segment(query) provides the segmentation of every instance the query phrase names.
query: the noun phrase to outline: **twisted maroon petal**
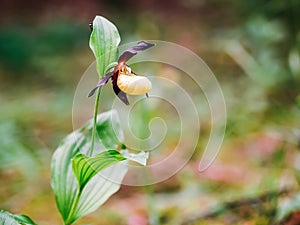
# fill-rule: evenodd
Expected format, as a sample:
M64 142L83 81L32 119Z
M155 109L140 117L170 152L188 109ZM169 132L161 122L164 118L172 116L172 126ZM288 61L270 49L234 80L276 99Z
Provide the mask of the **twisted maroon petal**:
M118 60L118 63L123 62L127 62L128 60L139 52L147 49L154 46L154 44L143 41L139 41L137 45L130 48L124 51L120 56Z
M129 105L129 101L128 101L126 93L125 93L122 91L120 89L117 84L117 82L119 71L117 71L113 74L112 81L113 89L116 95L121 101L127 105Z
M128 101L126 93L124 93L124 92L120 90L120 91L117 95L120 100L127 105L129 105L129 101Z
M126 93L125 93L119 89L119 88L113 81L113 89L116 95L121 101L127 105L129 105L129 101L128 101Z
M90 97L94 94L97 89L107 83L108 81L114 74L115 73L111 72L107 74L98 82L98 83L94 89L92 89L88 95L88 97Z

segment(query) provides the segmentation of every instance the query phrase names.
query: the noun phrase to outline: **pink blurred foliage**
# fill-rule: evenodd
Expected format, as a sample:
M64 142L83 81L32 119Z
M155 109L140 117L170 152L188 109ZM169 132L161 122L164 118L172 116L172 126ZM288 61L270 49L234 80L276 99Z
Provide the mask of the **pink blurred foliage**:
M264 132L262 133L250 134L242 139L238 139L233 145L232 143L228 146L225 145L216 159L210 166L210 167L203 172L199 174L198 167L198 163L191 164L194 171L199 177L204 178L215 181L230 184L240 184L247 183L248 181L257 177L257 168L252 167L271 158L272 154L281 148L283 141L281 136L278 133Z
M129 216L127 221L127 225L146 225L148 224L148 220L147 217L141 214L132 214L134 215Z
M282 138L279 133L270 132L268 133L262 133L256 134L250 137L246 144L244 151L247 156L250 157L257 156L265 158L268 157L282 146Z
M231 184L236 184L241 183L244 179L247 173L246 168L241 167L237 165L231 165L227 163L215 162L207 169L203 172L200 173L198 170L199 165L198 164L194 164L192 165L193 169L197 175L198 176L203 179L204 178L215 181Z
M117 208L119 213L122 217L127 218L127 224L130 225L144 225L148 224L147 211L146 197L143 193L138 190L135 189L135 192L132 190L127 186L122 186L120 191L118 195L113 196L110 200L106 205L108 208L112 208L112 210L116 209Z

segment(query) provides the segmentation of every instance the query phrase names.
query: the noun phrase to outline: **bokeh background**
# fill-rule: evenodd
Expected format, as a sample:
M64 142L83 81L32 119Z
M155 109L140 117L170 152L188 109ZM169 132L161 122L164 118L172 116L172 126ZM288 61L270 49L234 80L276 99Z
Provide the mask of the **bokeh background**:
M0 208L16 213L25 213L39 224L62 224L50 186L50 164L51 156L61 139L72 130L72 106L75 89L83 73L95 59L88 45L90 31L88 25L96 15L105 16L118 27L123 43L147 39L154 39L175 42L197 53L210 67L221 85L227 105L227 127L224 143L214 164L202 174L197 171L198 164L204 144L200 137L197 151L186 167L181 172L161 183L145 187L133 187L125 186L96 212L80 220L77 224L215 224L300 224L300 198L299 192L300 165L300 2L296 0L248 0L242 1L226 0L177 0L173 1L93 0L38 1L2 0L0 4L0 142ZM209 135L210 127L208 123L200 128L203 136Z

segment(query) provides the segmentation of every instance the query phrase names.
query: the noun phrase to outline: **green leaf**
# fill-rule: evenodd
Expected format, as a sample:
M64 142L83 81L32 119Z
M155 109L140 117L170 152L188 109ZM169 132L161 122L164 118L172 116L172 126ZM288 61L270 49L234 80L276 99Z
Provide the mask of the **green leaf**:
M0 212L0 224L3 225L36 225L28 216L24 215L14 215L6 211L2 210Z
M29 217L25 215L24 215L16 214L18 215L14 215L14 219L20 223L21 224L35 225L37 224L33 222L30 217Z
M125 145L119 141L121 140L119 139L123 139L123 134L121 131L121 129L119 123L114 123L113 127L111 121L112 120L106 119L102 120L101 119L101 123L98 123L96 127L97 135L99 139L100 141L101 139L102 144L108 148L112 148L121 147L121 148Z
M53 190L55 194L58 209L66 224L70 224L79 218L94 211L102 204L113 194L120 188L120 184L128 169L126 163L118 163L100 172L101 176L94 176L85 186L81 194L79 199L75 199L78 191L78 183L72 169L72 159L79 154L87 154L88 151L91 145L91 137L93 124L93 120L89 120L81 129L75 131L67 136L55 152L52 158L51 166L52 172L51 182ZM117 113L113 110L98 115L96 127L99 135L95 140L95 148L94 153L96 155L108 149L116 149L120 145L122 145L123 134L120 128ZM100 134L103 132L110 135L104 137ZM75 208L71 209L77 200L78 201Z
M94 157L89 157L85 155L81 154L76 155L73 159L72 161L72 165L73 171L76 177L79 184L79 188L81 192L85 186L97 173L106 168L112 165L121 161L126 160L117 150L109 150L104 152L103 152Z
M109 65L116 61L118 57L118 46L120 42L120 36L118 31L114 24L113 24L105 18L100 16L96 16L93 22L93 30L91 34L89 44L96 58L97 66L97 71L101 79L105 75L106 69Z

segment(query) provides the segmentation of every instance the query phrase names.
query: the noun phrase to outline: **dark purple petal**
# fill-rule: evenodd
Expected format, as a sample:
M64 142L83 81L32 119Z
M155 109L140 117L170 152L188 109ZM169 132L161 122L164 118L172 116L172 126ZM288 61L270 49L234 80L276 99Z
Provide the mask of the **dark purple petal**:
M118 63L123 62L127 62L128 60L139 52L147 49L154 46L154 44L143 41L139 41L137 45L130 48L123 52L120 56L118 60Z
M113 74L115 73L111 72L107 74L98 82L98 83L94 89L92 89L88 95L88 97L90 97L94 94L97 89L107 83L109 79L113 76Z
M116 82L113 81L113 89L116 95L117 96L118 96L121 101L127 105L129 105L129 101L128 101L126 93L125 93L119 89L119 88L116 83Z
M128 101L126 93L125 93L122 91L120 91L118 95L117 95L121 101L127 105L129 105L129 101Z

